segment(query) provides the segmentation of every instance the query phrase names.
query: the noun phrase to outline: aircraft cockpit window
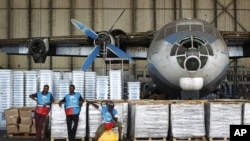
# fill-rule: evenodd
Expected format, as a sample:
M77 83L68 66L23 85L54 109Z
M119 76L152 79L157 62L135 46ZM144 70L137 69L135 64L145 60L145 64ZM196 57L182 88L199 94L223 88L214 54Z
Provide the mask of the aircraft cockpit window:
M185 55L185 54L187 50L188 49L182 46L180 46L177 51L177 55Z
M177 28L177 32L186 31L190 31L190 26L188 25L178 25Z
M171 49L170 56L174 56L176 53L176 51L179 46L180 45L174 44L173 48Z
M165 36L168 35L173 34L171 33L176 33L176 27L174 26L175 27L170 27L166 28L165 32Z
M203 32L203 28L202 25L191 25L191 31L199 31Z
M208 60L208 56L211 55L213 55L213 51L210 45L203 39L199 37L195 36L185 36L174 44L172 49L170 53L171 56L176 56L177 61L180 67L189 71L196 71L204 67L206 64Z
M210 45L208 44L206 44L206 47L209 53L209 55L213 56L213 54L214 56L213 51Z

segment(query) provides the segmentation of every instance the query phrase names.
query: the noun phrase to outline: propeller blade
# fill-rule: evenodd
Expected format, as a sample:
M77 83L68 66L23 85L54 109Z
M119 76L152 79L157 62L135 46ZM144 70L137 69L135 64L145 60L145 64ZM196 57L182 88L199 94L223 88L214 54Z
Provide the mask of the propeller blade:
M123 51L117 47L111 44L109 44L108 43L107 48L119 57L122 58L127 58L130 60L128 61L134 62L132 58L127 54Z
M91 52L89 56L87 58L82 66L82 71L86 71L95 59L97 55L100 51L101 50L100 46L96 46Z
M72 24L78 29L84 33L88 36L94 39L97 39L98 36L93 30L82 23L74 19L71 19Z

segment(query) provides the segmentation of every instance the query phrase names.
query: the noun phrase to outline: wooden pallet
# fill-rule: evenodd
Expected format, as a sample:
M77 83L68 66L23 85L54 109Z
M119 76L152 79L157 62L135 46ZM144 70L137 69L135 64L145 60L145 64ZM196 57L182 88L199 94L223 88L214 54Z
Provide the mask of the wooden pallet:
M206 137L190 137L188 138L172 138L171 141L207 141Z
M64 137L51 137L50 141L69 141L69 139ZM78 138L76 137L75 141L85 141L85 138Z
M136 141L167 141L167 139L165 138L134 138L131 140Z
M35 138L36 136L36 134L28 133L8 133L8 137L11 138ZM40 136L43 138L46 136L43 134Z
M207 141L229 141L231 139L227 137L223 137L225 138L209 138L209 140Z

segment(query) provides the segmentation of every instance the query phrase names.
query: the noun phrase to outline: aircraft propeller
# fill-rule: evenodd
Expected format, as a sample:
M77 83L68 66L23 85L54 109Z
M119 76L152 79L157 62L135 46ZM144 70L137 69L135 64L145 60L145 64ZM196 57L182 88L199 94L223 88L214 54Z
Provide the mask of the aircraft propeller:
M101 51L105 51L107 47L107 49L108 49L119 57L122 58L128 58L130 62L133 62L133 59L127 54L125 52L114 45L114 39L112 35L110 33L116 23L123 14L125 10L124 9L118 18L109 30L108 32L102 32L97 34L97 33L93 31L93 30L82 23L74 19L71 19L72 24L78 29L88 36L94 40L94 44L95 46L94 48L88 56L83 65L82 66L82 71L86 71L92 63L96 57ZM104 53L103 55L105 55Z

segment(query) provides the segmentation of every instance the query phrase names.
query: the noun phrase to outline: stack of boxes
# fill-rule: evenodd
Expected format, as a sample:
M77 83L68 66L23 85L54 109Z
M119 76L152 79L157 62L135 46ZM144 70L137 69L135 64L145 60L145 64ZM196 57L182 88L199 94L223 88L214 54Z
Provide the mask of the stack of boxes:
M20 108L12 108L5 110L6 125L7 133L10 134L36 134L35 122L34 115L34 107L24 107ZM45 133L47 128L48 128L48 115L46 119L45 118L44 128L43 126L42 134L44 134Z
M20 108L19 111L20 118L19 129L19 133L29 133L31 132L32 120L32 110L28 108Z
M18 133L19 116L19 112L17 108L12 108L5 110L5 114L4 112L6 119L6 125L7 133L9 134Z

